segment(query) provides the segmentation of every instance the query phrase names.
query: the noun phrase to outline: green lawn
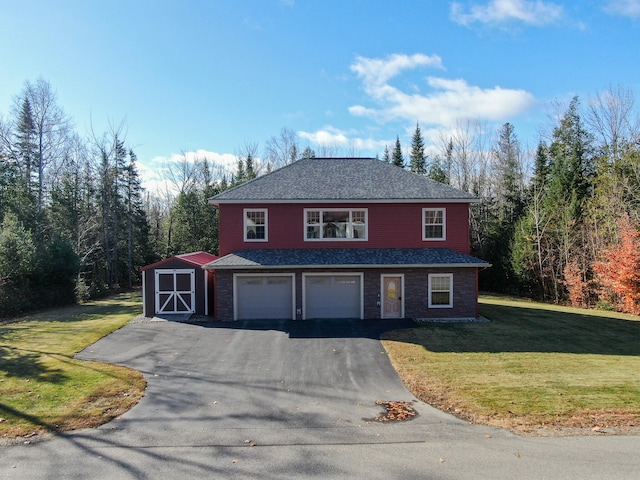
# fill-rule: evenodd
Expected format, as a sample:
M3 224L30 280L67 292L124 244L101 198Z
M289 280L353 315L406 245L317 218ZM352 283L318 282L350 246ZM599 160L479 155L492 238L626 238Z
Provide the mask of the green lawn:
M444 410L453 412L472 421L510 428L522 432L546 429L597 428L633 431L640 426L640 318L628 315L576 309L492 296L482 296L480 311L491 323L455 324L426 324L414 329L391 332L384 337L383 342L394 365L409 388L420 398Z
M71 307L40 312L11 321L0 321L0 438L9 438L47 431L60 431L99 425L119 415L137 403L144 393L145 380L139 372L123 367L94 362L87 362L74 359L76 353L111 332L123 326L142 310L140 293L116 295L108 299Z

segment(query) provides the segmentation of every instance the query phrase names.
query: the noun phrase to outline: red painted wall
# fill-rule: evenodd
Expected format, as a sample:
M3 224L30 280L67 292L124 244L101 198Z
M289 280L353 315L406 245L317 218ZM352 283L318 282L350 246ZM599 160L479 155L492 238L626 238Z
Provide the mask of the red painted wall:
M219 206L220 256L244 249L311 248L448 248L468 254L470 246L469 229L469 205L465 203L455 204L431 203L415 204L350 204L346 205L332 204L323 206L310 204L256 204L246 205L225 204ZM368 209L368 241L304 241L304 208L323 208ZM244 208L266 208L268 212L268 242L244 242L243 212ZM446 208L446 241L422 241L422 208Z

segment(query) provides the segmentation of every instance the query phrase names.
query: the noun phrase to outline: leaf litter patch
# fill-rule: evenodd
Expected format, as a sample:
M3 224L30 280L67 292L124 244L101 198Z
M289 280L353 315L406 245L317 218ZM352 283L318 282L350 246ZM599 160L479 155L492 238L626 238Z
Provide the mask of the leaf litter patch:
M396 401L389 401L377 400L376 405L381 405L384 409L383 413L379 416L373 419L374 421L383 422L408 421L413 419L418 416L417 412L412 406L410 402Z

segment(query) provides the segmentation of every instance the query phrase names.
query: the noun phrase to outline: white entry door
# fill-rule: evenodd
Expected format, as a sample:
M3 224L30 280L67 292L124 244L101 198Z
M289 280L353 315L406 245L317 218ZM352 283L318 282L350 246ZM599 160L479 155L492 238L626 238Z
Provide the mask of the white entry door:
M155 313L173 314L182 313L195 313L195 271L192 269L155 269Z
M403 291L403 275L397 275L383 274L381 277L381 282L382 290L381 294L382 301L381 306L382 310L381 315L382 318L401 318L404 314Z

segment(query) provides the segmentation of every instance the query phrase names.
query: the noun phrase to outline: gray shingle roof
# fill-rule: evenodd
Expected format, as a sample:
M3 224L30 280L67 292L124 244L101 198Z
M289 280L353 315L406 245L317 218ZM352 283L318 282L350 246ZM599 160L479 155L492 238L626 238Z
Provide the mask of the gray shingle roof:
M382 266L425 267L431 266L442 267L489 267L490 264L480 259L446 248L358 248L348 249L319 248L315 249L259 249L243 250L224 256L205 265L206 269L290 268L354 267L363 268L374 268Z
M477 199L472 195L379 160L368 158L310 158L300 160L234 188L230 189L209 199L214 203L266 202L291 201L308 202L317 201L405 201L441 200L452 202L473 202Z

